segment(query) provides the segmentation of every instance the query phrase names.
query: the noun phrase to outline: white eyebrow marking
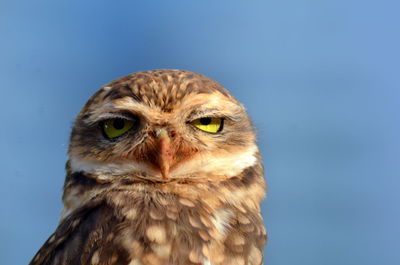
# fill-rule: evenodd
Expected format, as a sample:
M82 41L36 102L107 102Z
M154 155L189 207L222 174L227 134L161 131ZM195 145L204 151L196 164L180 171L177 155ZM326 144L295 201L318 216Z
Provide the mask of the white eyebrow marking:
M139 102L135 100L131 97L127 96L127 97L120 98L115 100L110 103L112 107L119 109L139 109L154 110L154 108L147 105L141 102Z

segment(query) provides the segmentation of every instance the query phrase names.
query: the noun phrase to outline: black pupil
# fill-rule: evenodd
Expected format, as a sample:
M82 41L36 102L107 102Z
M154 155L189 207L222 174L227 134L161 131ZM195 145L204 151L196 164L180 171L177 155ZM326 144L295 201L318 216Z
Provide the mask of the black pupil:
M201 118L200 121L201 124L204 125L209 125L211 122L211 118Z
M113 123L113 127L118 130L119 130L123 129L125 124L125 120L123 119L114 119Z

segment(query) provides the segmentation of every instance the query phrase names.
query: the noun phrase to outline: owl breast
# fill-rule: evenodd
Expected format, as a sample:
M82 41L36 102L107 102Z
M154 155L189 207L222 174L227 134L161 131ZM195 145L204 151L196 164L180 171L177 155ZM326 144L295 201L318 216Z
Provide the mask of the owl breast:
M183 192L179 194L173 192L168 188L143 188L143 190L121 190L109 192L104 201L108 209L112 209L117 223L115 228L108 226L109 232L114 234L114 244L120 243L132 261L136 261L140 264L207 264L208 260L212 264L258 264L261 260L261 249L265 240L265 231L263 227L261 217L257 212L250 209L245 203L234 205L223 201L224 197L215 197L217 186L212 192L202 184L198 188L197 194L193 194L193 186L190 194ZM175 184L173 190L179 190L179 184ZM184 185L181 190L186 190Z

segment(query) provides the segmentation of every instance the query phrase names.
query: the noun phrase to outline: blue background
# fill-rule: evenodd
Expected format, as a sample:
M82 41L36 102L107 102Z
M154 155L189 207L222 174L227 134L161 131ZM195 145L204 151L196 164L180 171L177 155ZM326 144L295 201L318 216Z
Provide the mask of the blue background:
M400 264L399 158L400 154L400 97L399 60L400 34L399 0L343 0L191 1L92 1L56 1L2 0L0 4L0 108L1 122L0 153L0 264L11 265L26 264L56 227L62 205L60 200L64 176L64 166L70 128L75 116L90 95L107 82L135 71L162 68L186 69L204 74L222 83L246 106L258 129L259 141L264 157L269 193L262 209L270 238L265 253L265 265L353 265Z

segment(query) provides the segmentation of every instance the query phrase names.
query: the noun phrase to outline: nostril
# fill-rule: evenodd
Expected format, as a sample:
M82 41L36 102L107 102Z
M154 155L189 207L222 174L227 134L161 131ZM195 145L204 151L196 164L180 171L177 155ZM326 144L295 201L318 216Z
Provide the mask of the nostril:
M148 135L152 137L157 137L157 133L154 131L148 131Z
M173 138L176 136L176 131L175 130L171 130L170 132L169 130L169 135L172 139Z

